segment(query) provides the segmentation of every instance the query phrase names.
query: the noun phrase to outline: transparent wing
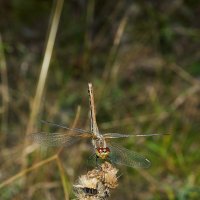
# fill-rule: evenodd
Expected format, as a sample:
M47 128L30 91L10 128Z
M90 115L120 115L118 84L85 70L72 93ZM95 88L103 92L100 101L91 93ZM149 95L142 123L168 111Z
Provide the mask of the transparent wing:
M34 133L30 135L30 137L33 141L45 146L68 146L72 144L82 138L87 138L91 137L91 134L89 134L73 135L73 136L66 133L52 133L44 132L40 132L38 133Z
M111 161L112 162L121 165L123 165L135 168L146 168L150 167L151 163L148 159L141 155L133 151L131 151L118 145L117 144L112 142L113 143L109 143L108 145L110 149L110 153L109 157Z
M90 131L85 130L76 128L70 128L66 126L52 122L47 121L43 120L40 121L45 124L49 124L49 125L61 128L71 131L79 133L88 133L92 134L92 132Z
M120 138L135 137L146 137L153 136L164 135L168 135L171 133L162 133L148 134L134 134L136 135L130 134L115 133L107 133L103 134L104 138L108 139L113 138Z
M123 138L132 137L133 135L124 134L118 133L107 133L103 134L103 137L107 139L114 138Z

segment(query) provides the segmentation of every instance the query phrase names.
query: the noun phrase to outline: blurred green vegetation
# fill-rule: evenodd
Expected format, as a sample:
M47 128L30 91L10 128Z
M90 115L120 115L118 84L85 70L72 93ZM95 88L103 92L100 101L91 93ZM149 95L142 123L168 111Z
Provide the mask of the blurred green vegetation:
M47 130L52 131L52 127L41 127L40 119L51 121L69 126L73 123L76 113L77 107L81 106L80 116L76 126L85 129L89 129L87 83L92 82L94 86L95 100L97 108L97 118L100 130L105 131L111 131L137 133L171 132L170 136L143 138L120 141L126 147L141 153L148 157L152 164L151 168L147 170L137 170L119 166L121 175L118 188L113 193L110 199L184 200L188 199L195 200L200 199L200 172L199 163L200 148L199 144L200 138L200 24L199 14L200 6L199 1L138 1L72 0L65 1L60 22L49 70L36 131ZM38 1L9 0L0 2L0 32L2 40L1 47L1 91L2 97L1 114L0 155L0 178L1 182L13 176L22 170L23 163L22 154L29 148L24 146L25 134L38 81L52 12L55 2L44 0ZM20 178L0 190L0 199L6 200L15 199L64 199L61 177L62 175L55 162L50 162ZM66 176L65 180L71 187L80 174L87 171L87 159L92 152L90 143L83 141L64 149L60 156ZM57 150L52 148L44 150L38 149L26 156L27 165L31 166L54 154ZM6 71L4 66L2 61L6 62ZM5 89L9 95L5 98ZM74 195L70 192L70 200ZM7 73L7 83L4 79Z

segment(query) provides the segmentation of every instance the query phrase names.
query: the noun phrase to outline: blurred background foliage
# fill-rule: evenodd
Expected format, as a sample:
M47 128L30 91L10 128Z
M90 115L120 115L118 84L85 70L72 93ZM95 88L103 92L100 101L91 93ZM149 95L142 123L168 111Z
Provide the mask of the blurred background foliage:
M138 133L171 132L170 136L143 138L120 141L124 146L141 153L148 157L153 164L149 170L137 170L118 166L121 175L118 189L113 192L111 199L139 199L158 200L169 199L173 200L200 199L200 170L199 165L200 145L200 44L200 5L198 1L191 0L157 1L141 1L71 0L64 3L43 96L42 104L34 131L48 130L53 131L52 127L41 125L40 119L51 121L61 124L72 125L78 109L80 114L76 121L76 127L89 129L87 83L92 82L94 86L95 98L97 109L97 118L100 130L107 131ZM9 178L24 170L24 152L26 152L25 161L29 167L55 154L58 149L52 148L31 150L31 143L24 143L29 119L41 68L46 43L55 2L46 0L11 0L0 0L0 19L1 49L0 55L1 71L1 126L0 143L1 147L0 156L0 179L2 183ZM8 185L0 189L0 199L64 199L63 184L63 176L70 200L73 198L72 186L80 174L86 172L88 167L87 161L92 152L90 142L83 141L62 150L60 157L63 171L58 169L56 162L50 162L13 181Z

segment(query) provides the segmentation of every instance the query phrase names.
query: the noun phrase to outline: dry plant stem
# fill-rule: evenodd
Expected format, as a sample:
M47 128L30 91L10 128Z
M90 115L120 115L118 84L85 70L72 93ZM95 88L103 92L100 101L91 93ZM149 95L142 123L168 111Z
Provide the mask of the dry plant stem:
M91 40L90 29L92 24L94 11L95 3L95 1L91 0L89 0L87 4L86 19L86 25L84 39L84 49L83 53L84 51L83 58L83 67L86 71L88 68L88 62L90 54L91 46Z
M171 65L171 69L176 73L182 78L193 85L193 84L197 84L195 83L200 82L196 79L181 67L174 63L174 64Z
M106 85L107 83L108 85L108 80L110 76L113 76L114 79L117 73L116 71L119 70L119 67L117 63L116 62L116 57L121 40L126 26L128 19L128 17L129 9L124 15L120 22L114 38L113 45L110 50L108 58L106 63L104 72L103 73L103 79L106 84L103 85L100 92L100 98L99 102L101 102L101 98L103 95ZM114 77L112 74L115 73Z
M104 80L107 80L109 76L111 71L113 71L113 69L109 70L109 69L112 65L115 66L114 61L115 57L117 53L118 49L120 43L126 26L128 18L128 14L129 12L127 11L121 20L116 33L114 38L113 45L110 51L108 58L103 75Z
M200 88L199 84L194 84L196 85L191 86L185 93L178 96L175 100L172 105L172 108L175 110L181 105L184 103L188 96L194 95L194 94L200 90Z
M59 154L60 154L63 148L60 148L58 152L49 158L42 161L28 168L23 170L15 175L2 182L0 185L0 189L10 184L19 178L22 177L28 173L39 167L40 167L52 161L56 160L60 173L62 181L63 188L65 196L65 199L68 200L69 198L68 192L70 187L67 183L66 178L64 171L64 169L61 162L59 158ZM73 122L72 128L73 127L75 127L78 121L80 116L81 108L79 105L77 108L76 116Z
M116 2L117 5L115 9L111 11L110 9L111 13L110 12L109 16L107 16L108 21L112 21L116 18L117 18L118 13L121 8L123 7L122 4L123 4L121 0L120 2ZM102 38L104 38L104 34L105 36L107 30L106 27L107 26L103 26L96 35L93 42L96 44L102 43L101 42ZM122 12L121 10L120 12ZM105 11L106 13L106 10Z
M61 161L60 160L58 156L57 155L57 159L56 159L58 166L62 182L63 190L64 190L65 200L69 200L69 195L68 191L70 191L70 187L69 184L67 184L66 176L67 177L65 174L64 168Z
M31 112L27 127L26 134L27 135L33 132L36 119L40 109L42 96L43 94L45 84L48 70L52 53L56 35L60 18L64 0L57 0L55 4L56 4L54 9L53 7L52 16L52 21L50 27L49 35L47 41L44 57L42 64L42 66L38 83L35 96L33 102L31 109ZM26 163L26 158L25 160L26 154L24 153L23 157L22 168L25 168L27 164ZM25 142L24 146L26 147L28 142L26 138L25 137Z
M23 170L15 175L2 182L0 185L0 189L6 186L7 186L13 182L21 177L22 177L28 173L48 163L52 161L57 159L57 155L53 155L55 156L51 156L51 157L36 164L28 168Z
M0 33L0 68L2 84L1 88L2 98L2 106L1 110L2 114L2 121L1 130L3 134L2 141L3 142L5 138L4 139L5 134L3 133L7 132L8 118L8 110L9 96L8 81L7 72L7 68L5 56L3 48L3 43L2 38Z
M194 94L200 90L200 81L196 79L181 67L176 64L173 64L170 66L172 70L176 73L183 79L188 82L192 85L186 92L178 96L174 101L172 105L172 107L175 111L181 104L183 104L187 97Z
M57 0L55 8L53 8L52 19L52 20L49 33L48 36L47 43L45 51L44 58L42 64L40 75L37 87L35 96L33 101L30 118L28 124L26 132L27 135L33 131L34 124L40 108L42 96L44 91L44 88L46 80L50 62L54 45L59 22L63 5L64 0Z

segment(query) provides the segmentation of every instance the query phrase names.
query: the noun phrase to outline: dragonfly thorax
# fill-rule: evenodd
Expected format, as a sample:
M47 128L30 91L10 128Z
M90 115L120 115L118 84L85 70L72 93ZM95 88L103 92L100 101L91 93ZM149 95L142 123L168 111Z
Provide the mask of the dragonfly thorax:
M106 148L107 147L105 139L104 140L103 136L99 135L99 136L92 140L93 146L96 148L94 149L98 148L102 147L100 148Z

